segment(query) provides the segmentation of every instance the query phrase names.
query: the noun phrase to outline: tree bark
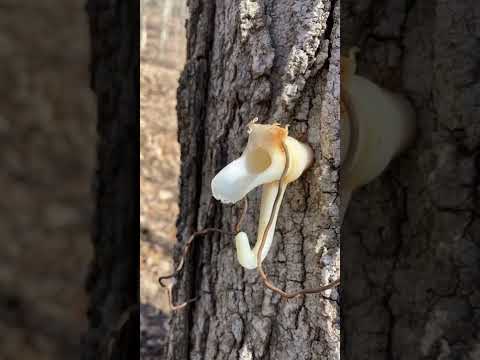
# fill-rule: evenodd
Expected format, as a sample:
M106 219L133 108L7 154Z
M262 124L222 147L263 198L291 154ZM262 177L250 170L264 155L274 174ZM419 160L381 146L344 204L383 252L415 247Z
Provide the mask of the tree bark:
M480 359L480 291L480 271L478 179L480 137L478 83L480 52L478 48L478 31L473 35L480 16L476 2L472 0L450 5L444 1L404 1L392 0L383 2L373 1L345 1L342 5L342 50L356 45L360 47L358 72L386 88L401 91L409 97L417 112L418 134L416 142L411 150L392 164L387 173L354 195L342 229L342 356L346 359Z
M247 139L246 125L256 116L260 122L290 124L289 133L301 141L308 142L315 151L315 164L297 181L288 187L280 213L273 246L265 262L266 270L275 284L288 291L314 287L335 280L339 275L339 236L337 184L340 157L339 136L339 62L340 56L339 1L250 0L224 1L190 0L187 27L187 62L182 75L178 92L179 141L181 145L180 213L177 223L179 247L196 230L214 226L228 231L237 220L235 207L223 206L211 197L210 180L225 165L240 155ZM199 295L199 301L172 315L167 359L339 359L339 306L337 289L324 293L286 301L265 288L255 270L246 271L237 263L233 240L230 236L210 235L196 242L187 261L184 273L177 283L174 299L180 301ZM250 207L243 229L252 237L256 236L259 196L259 191L249 195Z
M139 125L139 2L96 0L90 0L87 6L90 20L91 42L91 85L96 94L98 105L98 158L94 189L96 200L96 210L93 233L94 257L86 287L90 295L89 319L90 323L89 331L85 339L83 359L104 359L107 343L113 344L109 359L137 359L139 352L139 312L133 310L138 305L139 293L138 271L139 267Z
M140 46L141 50L143 50L146 44L147 40L147 20L145 8L145 0L140 0Z

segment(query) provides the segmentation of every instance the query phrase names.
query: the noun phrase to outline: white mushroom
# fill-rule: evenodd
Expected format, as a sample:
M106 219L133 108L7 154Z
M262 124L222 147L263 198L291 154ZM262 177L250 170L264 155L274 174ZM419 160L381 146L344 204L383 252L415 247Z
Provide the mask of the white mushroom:
M235 203L242 199L249 192L258 186L263 185L256 245L252 251L247 234L240 232L235 238L238 262L247 269L255 269L257 265L257 257L265 229L271 216L274 217L262 251L261 262L266 256L271 246L278 214L279 205L274 214L272 214L274 202L278 192L279 182L286 164L286 158L283 146L287 148L289 156L289 164L288 169L283 179L279 201L281 202L287 184L296 180L313 162L313 153L310 147L289 136L287 128L282 128L278 124L268 125L255 124L255 120L249 124L249 139L243 154L220 171L211 182L213 197L225 203Z

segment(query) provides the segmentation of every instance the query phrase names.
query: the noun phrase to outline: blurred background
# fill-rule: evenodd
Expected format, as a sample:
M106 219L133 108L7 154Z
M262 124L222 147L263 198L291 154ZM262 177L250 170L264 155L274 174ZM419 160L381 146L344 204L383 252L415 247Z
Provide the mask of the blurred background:
M0 185L3 190L0 203L0 360L80 359L80 340L87 328L86 314L88 301L84 286L92 254L90 229L94 203L91 187L96 158L96 109L95 98L90 88L89 59L89 29L84 0L62 1L52 0L30 3L27 7L14 0L4 0L1 5L3 15L0 19L0 84L2 96L0 100ZM158 276L171 271L171 251L175 238L175 224L177 213L179 158L175 109L177 82L185 60L185 36L186 0L145 0L147 43L141 54L141 244L141 323L142 359L157 357L161 353L169 312L165 294L158 286Z
M141 68L140 73L141 89L140 154L141 240L140 244L141 314L141 359L158 359L163 353L168 323L169 309L166 294L158 283L158 277L172 271L171 254L176 235L175 224L178 211L177 201L180 151L177 139L176 94L178 79L184 65L186 45L185 22L187 12L185 0L145 0L145 18L146 44L141 53Z
M2 15L0 19L0 85L1 89L0 108L0 185L2 192L0 205L0 359L49 360L78 358L81 337L87 328L86 313L87 299L84 289L84 283L92 253L90 231L93 201L90 189L95 159L96 133L95 129L96 113L94 96L89 87L89 32L84 0L61 1L47 0L26 3L12 0L4 0L1 4Z

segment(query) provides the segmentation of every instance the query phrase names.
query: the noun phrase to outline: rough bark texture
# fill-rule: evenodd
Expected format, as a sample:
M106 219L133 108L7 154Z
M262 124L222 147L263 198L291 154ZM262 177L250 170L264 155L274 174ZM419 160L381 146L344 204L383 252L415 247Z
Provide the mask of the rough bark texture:
M246 125L257 115L261 122L289 124L290 135L311 144L315 152L315 164L299 180L289 186L281 209L273 246L265 263L265 268L275 283L288 291L314 287L335 280L339 275L339 237L337 195L337 172L339 160L339 5L338 1L288 0L263 0L211 1L191 0L189 4L187 63L180 81L178 94L179 136L181 147L180 215L177 224L179 242L184 242L194 230L212 226L228 230L237 221L235 208L221 205L211 197L210 182L214 175L229 162L240 155L247 140ZM201 300L172 316L168 354L168 359L339 359L339 310L337 290L287 301L265 289L255 271L245 271L237 261L232 237L213 235L198 241L188 261L184 275L179 281L175 297L180 300L201 294ZM256 235L260 191L249 195L250 207L244 228L252 239Z
M139 331L138 310L126 317L127 321L119 331L118 327L122 324L122 315L128 315L128 310L138 304L138 295L139 283L138 279L139 209L139 158L139 55L139 6L138 2L99 0L90 0L88 4L92 46L91 62L92 87L96 94L98 105L98 163L94 188L96 199L96 210L93 239L95 254L87 286L91 297L89 311L90 328L85 340L83 359L103 359L102 354L105 349L105 342L109 339L115 340L110 359L131 359L138 358L139 350Z
M479 115L479 65L480 55L478 41L480 13L475 0L457 2L453 7L444 1L392 1L343 1L342 6L342 50L354 45L361 47L358 72L387 88L403 91L413 103L418 116L418 137L411 151L394 162L387 173L354 195L342 229L342 320L343 354L345 359L480 359L480 353L480 269L478 179L480 134Z

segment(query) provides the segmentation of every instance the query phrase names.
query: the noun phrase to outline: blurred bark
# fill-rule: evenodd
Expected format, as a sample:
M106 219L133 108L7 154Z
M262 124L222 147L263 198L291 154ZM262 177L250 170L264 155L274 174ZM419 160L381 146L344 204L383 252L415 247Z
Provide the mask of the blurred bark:
M143 50L146 44L147 40L147 18L145 8L145 0L140 0L140 42L141 50Z
M342 6L342 50L356 45L360 47L358 72L386 88L401 91L409 97L417 111L418 135L416 143L410 151L394 162L387 173L354 195L342 229L342 335L344 339L342 358L356 360L396 359L400 360L435 359L480 359L480 290L480 254L479 180L478 176L480 143L478 66L480 59L477 36L479 19L478 3L473 0L463 2L390 0L383 2L373 1L343 1Z
M98 150L97 169L94 188L96 200L96 212L93 232L94 258L87 285L90 296L89 318L90 328L85 340L83 356L84 360L103 359L106 342L113 341L110 359L136 359L139 355L139 317L138 310L131 312L132 306L138 305L139 231L139 60L138 52L139 35L139 3L126 1L89 0L87 7L90 19L91 41L91 85L97 96L98 108Z
M261 0L220 1L190 0L187 27L187 63L182 74L178 96L179 139L181 147L180 215L177 223L179 247L197 228L216 227L229 230L236 221L236 208L223 206L211 197L210 183L212 178L227 163L240 155L247 139L246 125L257 115L263 124L277 122L290 125L290 135L311 144L315 152L315 163L299 180L289 186L281 209L273 246L265 262L266 270L276 284L288 291L314 287L335 280L339 275L339 238L337 192L337 174L339 155L339 1L288 1ZM213 235L198 240L186 264L185 272L178 282L175 298L181 301L197 295L201 296L197 302L174 314L171 320L168 359L339 359L339 308L337 290L287 301L263 287L256 271L245 271L237 262L232 237ZM252 238L256 235L259 201L259 191L249 195L250 209L243 228Z

